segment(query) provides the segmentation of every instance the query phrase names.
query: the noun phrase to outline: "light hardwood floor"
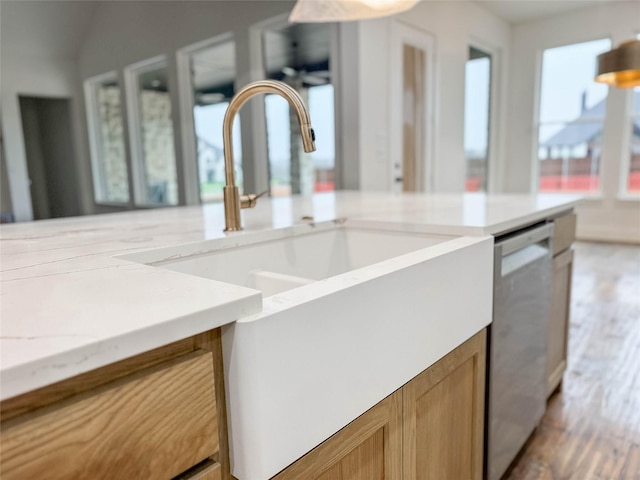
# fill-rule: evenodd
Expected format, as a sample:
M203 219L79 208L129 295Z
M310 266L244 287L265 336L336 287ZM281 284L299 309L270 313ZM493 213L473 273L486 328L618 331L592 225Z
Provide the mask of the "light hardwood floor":
M561 391L551 397L546 414L518 462L507 478L513 480L640 480L640 247L591 243L577 243L572 296L568 365Z

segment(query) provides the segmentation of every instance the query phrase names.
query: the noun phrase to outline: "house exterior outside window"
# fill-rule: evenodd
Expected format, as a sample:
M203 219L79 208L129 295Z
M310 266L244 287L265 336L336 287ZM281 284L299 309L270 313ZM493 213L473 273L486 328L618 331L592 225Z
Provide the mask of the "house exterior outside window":
M297 117L284 98L274 95L265 95L265 108L270 192L272 196L287 196L293 194L310 194L314 192L331 191L335 189L335 136L334 89L330 61L330 28L328 24L296 24L265 29L262 34L264 77L286 83L298 92L307 106L317 138L316 151L309 153L303 151Z
M539 174L538 187L541 192L568 191L594 193L600 191L600 173L602 141L608 89L605 85L593 83L593 70L596 56L610 49L612 42L608 39L592 41L546 49L543 55L538 132L538 170Z
M225 184L225 167L222 128L225 114L230 101L235 93L236 71L236 58L235 41L231 38L220 41L216 41L189 54L189 66L191 86L193 93L193 117L195 134L200 201L204 202L221 201L223 197L223 188ZM242 193L243 187L242 152L240 116L236 115L232 129L232 134L235 168L235 182Z
M629 166L625 188L626 187L627 193L634 195L640 195L640 87L635 87L632 94L631 107L629 153Z

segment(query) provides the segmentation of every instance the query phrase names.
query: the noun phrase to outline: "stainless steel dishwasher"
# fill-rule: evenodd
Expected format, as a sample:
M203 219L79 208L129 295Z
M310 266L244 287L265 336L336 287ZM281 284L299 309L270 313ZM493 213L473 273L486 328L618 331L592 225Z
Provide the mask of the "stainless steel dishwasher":
M546 398L546 357L547 327L551 297L553 224L544 224L496 238L494 253L494 314L489 336L489 352L487 418L487 480L499 480L505 472L538 424L544 414Z

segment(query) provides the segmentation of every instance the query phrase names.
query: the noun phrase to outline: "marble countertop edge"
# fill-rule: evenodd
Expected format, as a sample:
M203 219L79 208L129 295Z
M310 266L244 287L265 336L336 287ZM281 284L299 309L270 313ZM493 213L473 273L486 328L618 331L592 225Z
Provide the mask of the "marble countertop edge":
M262 294L257 291L253 296L239 298L217 306L174 318L163 322L154 323L140 329L126 332L106 338L85 342L80 339L89 337L78 336L77 346L70 345L60 352L3 368L0 374L0 402L5 400L72 377L125 359L219 327L251 314L258 313L262 308ZM47 337L34 336L26 338L0 337L5 355L16 349L22 349L26 343L36 342L40 339L47 341Z

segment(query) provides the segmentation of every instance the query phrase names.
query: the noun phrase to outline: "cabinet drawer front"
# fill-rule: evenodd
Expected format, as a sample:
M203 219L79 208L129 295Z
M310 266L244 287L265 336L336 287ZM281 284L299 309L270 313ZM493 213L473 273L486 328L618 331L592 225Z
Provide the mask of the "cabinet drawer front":
M173 480L222 480L222 474L221 465L213 460L210 460L197 466L177 477Z
M107 384L100 388L3 423L1 435L2 460L0 474L3 480L33 478L61 479L76 478L171 478L195 465L218 451L218 425L216 411L212 353L199 351Z
M570 247L575 240L576 220L576 215L572 213L556 218L554 221L554 255Z

